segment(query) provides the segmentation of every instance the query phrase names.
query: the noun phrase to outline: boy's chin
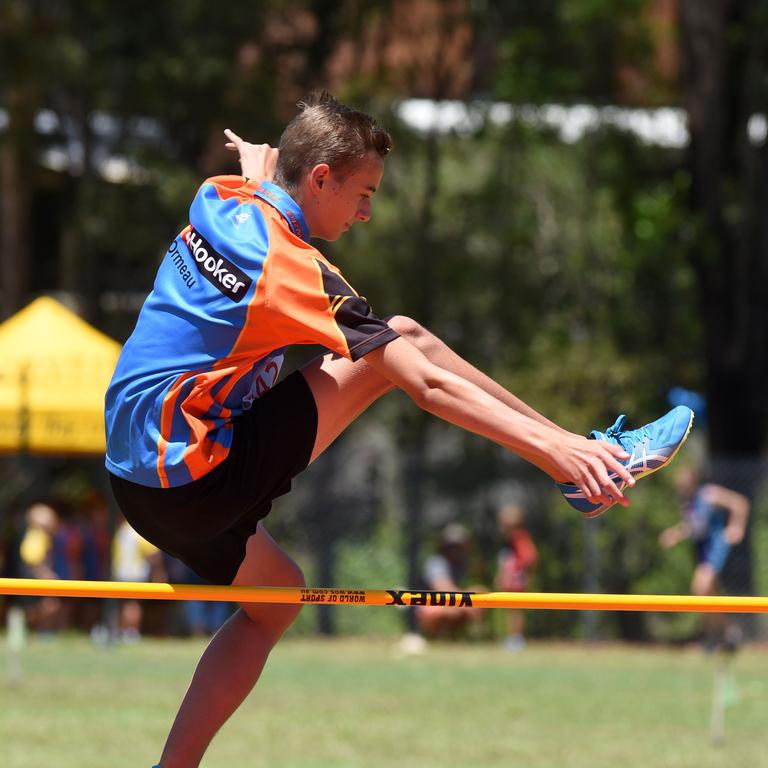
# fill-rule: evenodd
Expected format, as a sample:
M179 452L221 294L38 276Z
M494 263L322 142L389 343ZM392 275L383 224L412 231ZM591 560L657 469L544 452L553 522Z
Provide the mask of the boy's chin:
M344 232L340 231L336 233L329 233L317 234L313 235L314 238L320 240L327 242L334 242L338 240Z

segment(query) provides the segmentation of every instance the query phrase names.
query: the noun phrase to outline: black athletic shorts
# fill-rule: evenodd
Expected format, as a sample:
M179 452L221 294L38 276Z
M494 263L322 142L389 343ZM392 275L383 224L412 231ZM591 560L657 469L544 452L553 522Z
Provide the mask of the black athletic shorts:
M255 401L251 408L235 421L232 446L226 459L206 475L186 485L169 488L155 488L136 484L110 473L110 479L116 501L131 526L141 535L156 546L184 562L201 577L215 584L231 584L245 556L246 541L256 530L259 521L270 512L272 501L290 490L292 479L309 464L317 430L317 411L313 395L301 373L296 371Z

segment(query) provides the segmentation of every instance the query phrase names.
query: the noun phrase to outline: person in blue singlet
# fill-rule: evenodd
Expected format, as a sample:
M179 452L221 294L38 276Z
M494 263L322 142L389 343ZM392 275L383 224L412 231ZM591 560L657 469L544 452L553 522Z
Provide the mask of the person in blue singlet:
M722 574L733 548L743 540L746 532L750 509L749 499L740 493L715 483L703 483L699 472L695 467L687 466L678 470L675 480L681 511L681 521L661 532L659 542L664 549L668 549L685 540L690 540L693 545L696 563L691 583L691 593L700 596L716 595L723 591ZM718 616L712 615L705 625L705 636L722 629L722 622L717 621Z

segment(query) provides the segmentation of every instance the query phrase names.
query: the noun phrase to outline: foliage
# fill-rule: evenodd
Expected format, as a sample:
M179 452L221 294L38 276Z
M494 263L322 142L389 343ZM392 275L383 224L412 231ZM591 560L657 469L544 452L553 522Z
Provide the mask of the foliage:
M336 94L374 112L393 133L395 145L371 223L323 249L382 316L404 313L424 323L471 361L556 422L579 433L608 426L620 412L636 427L663 412L671 385L704 390L713 357L728 363L731 349L708 346L703 315L716 331L719 319L701 296L702 269L718 294L718 275L727 276L730 250L712 248L711 231L690 206L700 188L683 152L650 146L615 128L598 127L576 143L566 145L554 132L515 121L500 126L486 115L473 131L418 133L397 119L397 100L411 95L378 48L378 68L353 73ZM5 1L0 21L0 106L8 109L21 97L27 117L44 106L57 118L53 133L8 131L2 134L30 164L35 204L46 212L34 233L32 291L79 290L93 320L118 339L126 338L135 318L135 297L146 293L166 245L185 220L188 201L203 176L238 169L222 148L221 130L228 126L254 141L276 140L297 96L330 76L335 43L362 45L375 27L373 47L387 43L389 4L270 2L222 8L197 0L180 4L83 2L55 3ZM507 485L530 504L531 524L544 554L536 586L569 592L587 581L588 558L600 557L596 587L618 591L685 590L683 555L660 557L654 538L669 515L670 484L665 478L648 481L633 494L634 505L596 524L597 553L586 552L586 528L540 474L491 446L424 417L402 397L393 396L372 414L398 436L380 450L390 464L380 476L344 473L357 439L339 441L340 454L306 475L306 492L280 504L274 525L286 541L306 553L322 534L340 541L332 553L338 579L406 579L394 554L415 558L406 536L415 537L419 556L429 549L431 530L455 516L471 522L484 558L495 556L494 504ZM477 54L477 84L473 94L520 104L627 101L627 72L645 82L643 105L666 103L681 96L656 70L646 2L625 2L620 12L608 0L565 0L537 3L469 3L479 48L485 42L494 56ZM749 104L760 103L761 25L744 34L747 15L729 31L736 42L749 39ZM733 232L760 208L736 182L726 185L727 222ZM70 174L39 170L34 154L61 145L70 151ZM728 307L746 307L765 283L742 269ZM567 634L579 631L571 617L535 616L533 632ZM103 159L125 158L130 174L118 184L99 175ZM650 628L627 625L627 617L611 617L605 633L640 636ZM415 489L405 465L423 461ZM732 154L766 153L734 142ZM419 507L419 520L405 519L409 503ZM318 564L307 558L310 577L321 578Z
M645 76L652 72L652 48L648 25L647 3L642 0L633 0L623 3L620 14L609 0L565 0L539 3L534 6L521 0L513 0L489 6L486 23L502 31L500 46L500 64L493 92L502 100L514 103L530 103L587 101L591 103L615 103L621 85L619 77L626 66L637 66Z
M515 124L501 130L489 126L472 136L442 136L430 156L438 158L428 250L414 250L423 237L418 202L426 190L425 149L411 139L388 160L388 175L370 227L334 247L334 257L352 280L384 314L396 310L396 299L419 320L426 306L431 311L430 326L470 360L558 423L580 432L609 426L620 412L629 414L631 426L639 426L665 410L667 391L676 383L700 387L702 371L697 361L698 327L692 318L693 278L679 246L685 176L667 174L675 159L642 149L617 132L603 131L574 146L565 146L554 137ZM656 479L638 490L631 510L614 512L599 529L600 575L593 587L604 591L637 592L653 567L666 571L655 541L663 519L675 518L668 482ZM433 526L453 514L469 522L482 540L484 519L494 512L476 501L480 491L514 479L533 490L539 480L518 465L505 465L470 436L449 438L450 429L431 423L430 442L444 447L442 460L429 462L430 488L450 512L429 520ZM574 591L584 583L583 526L557 495L537 492L532 524L544 553L536 584L547 591ZM532 631L568 633L577 629L569 619L536 616ZM641 637L647 629L626 626L626 617L613 617L619 629L604 628ZM688 587L660 577L656 583L662 591ZM486 535L485 557L494 557Z

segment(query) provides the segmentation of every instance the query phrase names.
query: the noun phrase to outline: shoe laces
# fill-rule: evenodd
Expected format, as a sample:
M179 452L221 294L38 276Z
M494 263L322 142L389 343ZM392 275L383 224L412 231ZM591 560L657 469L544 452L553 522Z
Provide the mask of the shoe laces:
M607 437L619 440L618 439L623 431L623 427L627 419L627 415L620 415L612 426L607 429L605 433Z
M624 430L623 428L627 419L627 415L620 415L612 426L607 429L605 433L606 437L615 440L619 445L630 453L634 443L638 441L644 441L650 437L650 433L646 426L640 428L636 430Z

